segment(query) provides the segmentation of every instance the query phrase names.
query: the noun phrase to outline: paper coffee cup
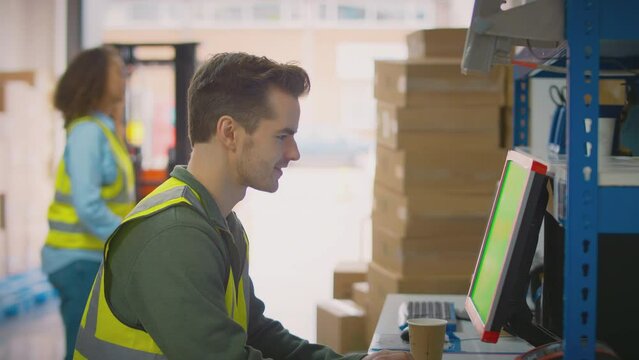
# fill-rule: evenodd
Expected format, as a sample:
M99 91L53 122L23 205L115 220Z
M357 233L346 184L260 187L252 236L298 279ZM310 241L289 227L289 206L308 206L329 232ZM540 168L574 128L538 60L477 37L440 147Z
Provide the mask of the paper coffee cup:
M445 331L447 320L427 318L408 319L409 331L411 353L415 360L441 360L443 355L443 350L445 338Z

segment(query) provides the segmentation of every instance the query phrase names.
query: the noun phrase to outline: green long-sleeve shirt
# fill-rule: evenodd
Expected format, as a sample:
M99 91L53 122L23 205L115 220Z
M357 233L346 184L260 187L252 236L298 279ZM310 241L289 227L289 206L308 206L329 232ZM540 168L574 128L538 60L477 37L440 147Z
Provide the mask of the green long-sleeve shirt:
M247 333L228 316L225 304L225 289L228 267L241 268L245 260L235 243L243 241L241 224L233 212L225 220L209 192L184 167L176 167L170 175L188 184L199 196L209 219L203 217L192 208L185 206L174 206L146 218L125 224L111 240L105 268L105 287L107 298L114 314L125 324L148 332L169 359L210 359L225 360L265 358L295 360L361 359L365 354L342 356L323 346L310 343L291 334L278 322L264 316L264 303L254 295L250 278L243 280L250 282L250 294L245 294L249 307ZM212 228L211 223L229 230L233 237L223 238Z

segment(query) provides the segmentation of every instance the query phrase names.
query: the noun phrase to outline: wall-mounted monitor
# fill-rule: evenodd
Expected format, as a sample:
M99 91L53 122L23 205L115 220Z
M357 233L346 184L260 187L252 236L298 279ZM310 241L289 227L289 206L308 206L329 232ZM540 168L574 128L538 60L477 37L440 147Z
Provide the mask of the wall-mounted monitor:
M564 38L564 0L542 0L530 1L523 5L502 10L505 0L475 0L471 22L467 34L461 67L463 73L474 72L488 72L494 64L510 64L512 47L518 45L523 46L548 48L557 47Z

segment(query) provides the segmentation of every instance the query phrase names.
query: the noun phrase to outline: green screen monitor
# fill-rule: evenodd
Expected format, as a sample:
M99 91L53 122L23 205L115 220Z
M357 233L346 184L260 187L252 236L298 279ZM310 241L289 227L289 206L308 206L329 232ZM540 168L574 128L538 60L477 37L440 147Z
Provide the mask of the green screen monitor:
M541 162L527 155L514 151L509 151L506 159L479 255L466 301L465 307L474 326L480 334L482 342L496 343L502 328L521 318L519 313L529 311L525 299L531 265L537 243L539 231L548 199L546 170L547 166Z

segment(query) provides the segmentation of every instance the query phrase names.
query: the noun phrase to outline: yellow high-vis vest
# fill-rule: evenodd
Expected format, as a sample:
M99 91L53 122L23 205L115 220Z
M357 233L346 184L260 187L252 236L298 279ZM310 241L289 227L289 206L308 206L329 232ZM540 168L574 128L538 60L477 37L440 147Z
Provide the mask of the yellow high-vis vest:
M54 200L50 206L48 212L49 231L46 240L46 245L58 248L93 250L102 250L104 246L104 241L92 234L83 225L72 203L71 198L72 185L69 176L66 171L64 157L58 167L55 186L55 195ZM134 171L132 163L126 148L116 136L101 122L93 117L87 116L74 121L67 130L67 134L78 124L89 121L94 123L100 127L107 139L117 165L117 173L115 181L111 184L102 186L101 195L109 209L115 214L123 218L129 213L135 204L134 186Z
M104 260L96 278L85 308L78 333L73 360L140 359L167 359L149 334L144 331L130 327L119 321L112 311L106 299L104 284L104 264L107 262L110 242L124 225L131 221L147 217L173 206L179 205L192 207L206 219L207 215L197 193L185 183L173 177L166 181L141 201L125 219L111 236L105 247ZM225 302L228 316L241 326L246 333L248 326L248 312L246 294L250 294L249 281L244 281L248 276L248 265L244 266L241 274L234 274L232 268L229 263L228 276L225 294ZM243 231L244 240L246 247L245 256L248 264L248 238ZM214 231L218 233L229 231L211 225ZM240 277L237 287L235 280L236 275Z

